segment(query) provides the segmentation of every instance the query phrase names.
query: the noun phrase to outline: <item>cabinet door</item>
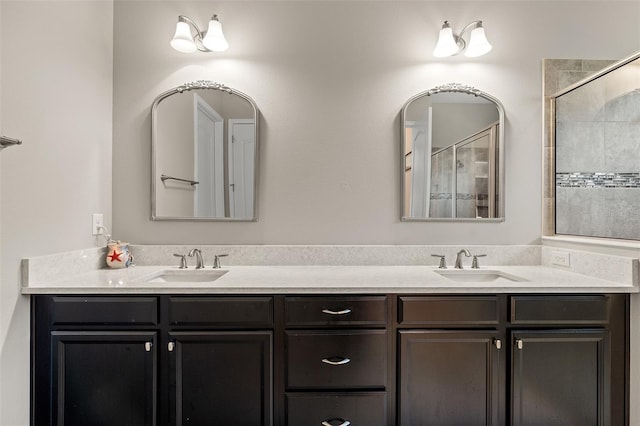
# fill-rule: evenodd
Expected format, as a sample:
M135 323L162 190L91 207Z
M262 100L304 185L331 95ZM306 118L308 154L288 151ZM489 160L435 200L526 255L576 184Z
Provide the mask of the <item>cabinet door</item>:
M156 424L156 334L151 332L52 332L52 426L152 426Z
M512 383L512 426L609 426L609 354L608 333L603 330L553 330L551 331L513 332Z
M404 330L400 332L400 358L398 390L399 396L399 425L408 426L436 425L441 426L496 426L504 424L504 417L500 414L503 410L501 403L504 399L503 370L502 343L497 332L491 331L420 331Z
M272 424L272 333L269 331L239 332L171 332L169 347L171 353L172 383L172 409L176 425L211 426L266 426Z

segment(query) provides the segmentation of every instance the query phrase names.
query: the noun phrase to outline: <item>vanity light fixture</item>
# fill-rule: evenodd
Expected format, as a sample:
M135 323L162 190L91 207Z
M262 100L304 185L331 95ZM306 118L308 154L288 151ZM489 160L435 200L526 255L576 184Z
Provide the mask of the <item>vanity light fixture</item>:
M204 52L221 52L228 49L228 43L223 34L221 25L216 14L214 14L208 24L208 28L206 32L201 31L193 20L183 15L179 15L175 33L170 43L175 50L185 53L191 53L197 50ZM192 34L192 28L196 31L195 38Z
M481 56L491 51L492 46L487 40L481 20L477 20L465 26L458 36L454 33L448 21L444 21L443 25L439 33L438 42L432 54L436 57L442 57L453 56L465 51L465 56L470 57L476 57ZM463 35L470 29L469 44L464 40Z

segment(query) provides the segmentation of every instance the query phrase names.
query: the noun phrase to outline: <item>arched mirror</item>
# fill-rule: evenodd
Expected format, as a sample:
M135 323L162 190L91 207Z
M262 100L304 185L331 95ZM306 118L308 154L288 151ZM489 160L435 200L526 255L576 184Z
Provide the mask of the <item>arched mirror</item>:
M209 81L197 81L182 85L161 94L156 98L152 106L152 208L151 219L156 220L212 220L257 221L258 133L259 113L254 101L245 94L221 84Z
M401 113L401 141L402 221L459 220L499 221L504 219L504 165L504 109L496 98L470 86L452 83L434 88L413 97L406 102Z

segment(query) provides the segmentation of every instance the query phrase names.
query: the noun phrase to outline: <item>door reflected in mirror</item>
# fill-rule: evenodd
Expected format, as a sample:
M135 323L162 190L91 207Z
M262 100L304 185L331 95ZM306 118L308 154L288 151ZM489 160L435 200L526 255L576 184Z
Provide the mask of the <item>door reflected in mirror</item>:
M415 96L406 103L402 111L402 156L401 160L402 180L402 220L503 220L503 131L504 111L499 101L491 96L476 89L458 84L440 86Z
M246 95L220 84L207 81L200 81L179 86L158 96L152 107L152 220L256 220L258 141L258 111L253 101Z

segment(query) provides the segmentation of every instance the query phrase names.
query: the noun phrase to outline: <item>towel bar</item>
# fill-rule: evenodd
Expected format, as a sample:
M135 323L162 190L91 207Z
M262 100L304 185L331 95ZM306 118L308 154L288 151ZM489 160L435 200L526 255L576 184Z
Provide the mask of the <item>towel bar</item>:
M199 184L199 183L200 182L187 179L178 178L169 176L162 174L161 177L160 176L162 182L166 181L167 180L174 180L188 183L193 186Z
M4 136L0 136L0 148L4 148L15 145L21 145L22 141L17 139L11 138Z

